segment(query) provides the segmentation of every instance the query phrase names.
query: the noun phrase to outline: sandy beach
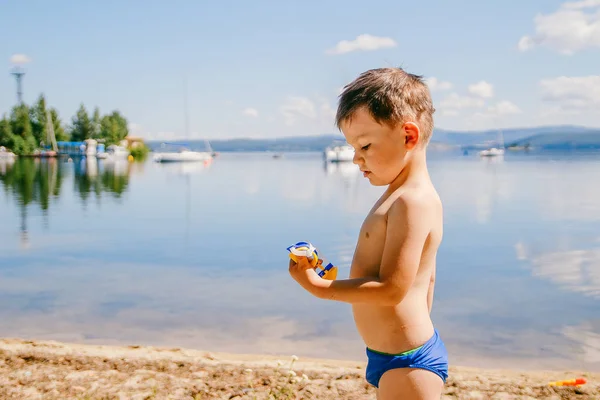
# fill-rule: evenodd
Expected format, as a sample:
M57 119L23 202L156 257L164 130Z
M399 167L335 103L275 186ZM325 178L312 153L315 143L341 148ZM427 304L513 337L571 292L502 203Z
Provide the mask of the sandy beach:
M215 353L190 349L143 346L107 346L13 339L0 339L0 399L174 399L375 399L374 391L364 380L364 362L296 358L294 355L270 356ZM580 371L519 371L452 367L443 399L600 399L600 373L588 373ZM549 387L548 382L556 380L579 378L584 377L588 383L578 387Z

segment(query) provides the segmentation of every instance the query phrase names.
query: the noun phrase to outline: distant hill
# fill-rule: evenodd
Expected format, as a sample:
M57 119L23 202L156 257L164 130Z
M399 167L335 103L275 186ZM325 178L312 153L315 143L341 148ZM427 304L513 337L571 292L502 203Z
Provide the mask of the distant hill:
M512 148L528 148L540 150L573 150L600 149L600 130L583 132L565 134L561 133L547 133L539 134L518 140L511 143L506 143L507 147Z
M531 148L547 149L600 148L600 129L596 129L576 126L549 126L543 127L507 129L502 131L506 147L517 147L526 146L528 142ZM244 152L263 151L284 152L321 151L333 142L333 141L344 140L343 134L325 134L312 136L285 137L273 139L251 139L247 138L210 140L211 147L218 152ZM439 149L450 148L477 149L497 143L499 136L499 130L471 131L453 131L441 129L435 129L432 136L431 147ZM205 140L191 140L189 141L179 141L175 143L185 143L194 150L205 150ZM148 141L148 145L153 151L160 150L162 141Z
M480 148L488 145L497 143L499 139L499 130L494 130L476 131L472 132L468 131L449 131L440 129L434 131L432 139L444 143L465 148ZM506 129L502 130L505 144L514 143L538 135L545 135L552 136L557 135L557 141L559 136L563 138L582 133L586 133L597 134L597 129L575 126L549 126L547 127L521 128Z

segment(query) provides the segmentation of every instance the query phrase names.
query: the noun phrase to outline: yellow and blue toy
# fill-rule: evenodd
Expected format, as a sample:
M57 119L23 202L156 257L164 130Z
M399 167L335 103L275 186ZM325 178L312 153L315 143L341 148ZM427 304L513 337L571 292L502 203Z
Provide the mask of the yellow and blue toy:
M337 274L338 268L331 263L328 263L323 257L319 257L317 249L309 242L300 242L288 247L289 256L293 261L297 262L297 257L302 256L306 257L320 277L324 279L333 280L337 279Z

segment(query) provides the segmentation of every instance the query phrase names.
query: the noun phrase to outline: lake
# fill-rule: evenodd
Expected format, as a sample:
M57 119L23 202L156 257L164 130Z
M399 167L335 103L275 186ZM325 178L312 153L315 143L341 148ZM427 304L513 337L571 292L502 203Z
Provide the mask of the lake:
M370 186L353 164L325 165L318 153L286 154L279 160L266 153L223 153L210 164L157 164L152 162L111 164L101 160L45 160L21 159L12 164L0 163L0 336L105 344L130 344L193 348L213 351L261 353L364 360L364 347L355 331L349 305L312 298L289 277L286 247L300 240L311 240L327 258L340 266L340 277L346 278L361 221L383 189ZM600 370L600 154L507 154L504 159L486 159L448 152L430 153L430 172L445 206L445 236L439 255L433 319L448 347L452 364L489 367Z

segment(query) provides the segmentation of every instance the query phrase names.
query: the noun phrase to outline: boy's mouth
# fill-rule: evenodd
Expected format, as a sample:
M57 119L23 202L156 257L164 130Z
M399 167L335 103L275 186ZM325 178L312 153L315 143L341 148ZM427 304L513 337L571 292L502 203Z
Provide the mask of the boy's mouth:
M363 177L366 177L372 173L369 171L364 170L362 171L363 173Z

